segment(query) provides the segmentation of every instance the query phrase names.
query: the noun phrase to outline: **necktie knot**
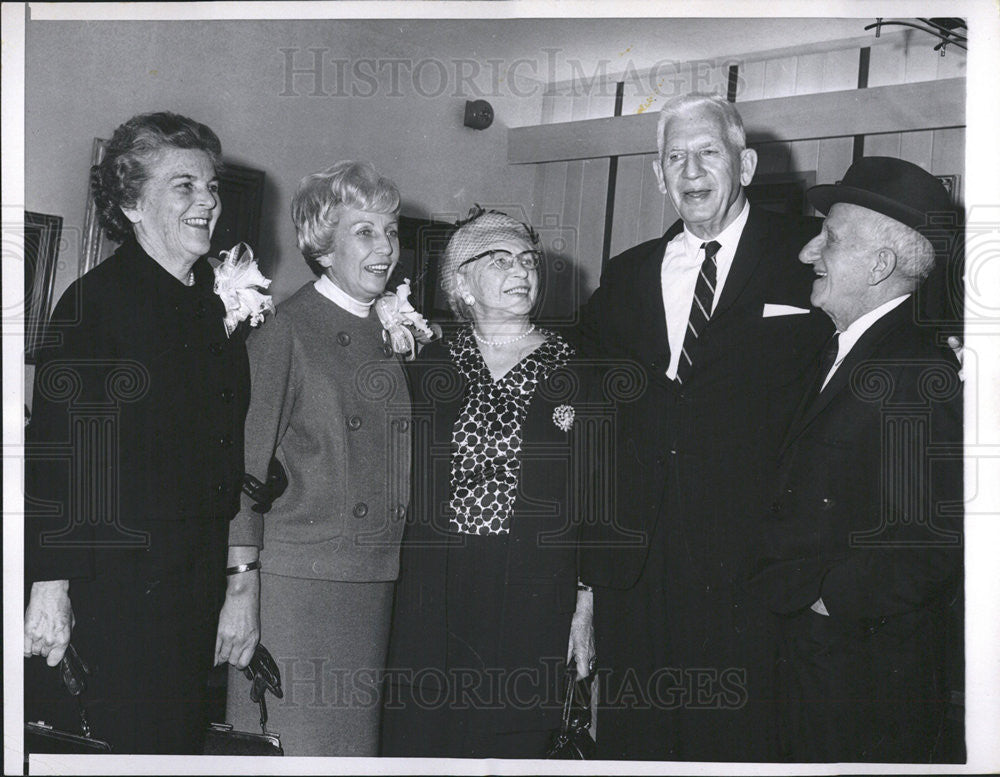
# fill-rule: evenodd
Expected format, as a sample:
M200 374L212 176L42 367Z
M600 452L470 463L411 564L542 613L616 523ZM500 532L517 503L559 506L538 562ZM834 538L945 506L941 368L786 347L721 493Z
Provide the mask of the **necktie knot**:
M706 242L703 242L700 247L705 253L706 260L713 259L720 249L721 247L720 243L714 240Z

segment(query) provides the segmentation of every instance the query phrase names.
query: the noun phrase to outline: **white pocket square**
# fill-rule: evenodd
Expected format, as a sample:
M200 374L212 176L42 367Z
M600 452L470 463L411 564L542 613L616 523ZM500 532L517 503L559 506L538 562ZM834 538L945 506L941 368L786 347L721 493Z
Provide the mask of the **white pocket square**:
M809 314L811 310L789 305L765 303L764 305L762 317L770 317Z

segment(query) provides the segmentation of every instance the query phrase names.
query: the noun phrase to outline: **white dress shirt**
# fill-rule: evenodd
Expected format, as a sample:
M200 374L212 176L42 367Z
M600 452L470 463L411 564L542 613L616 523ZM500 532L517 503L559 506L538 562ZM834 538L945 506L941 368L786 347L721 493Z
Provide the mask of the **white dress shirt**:
M911 295L907 293L886 302L858 318L838 335L838 352L836 358L825 379L820 390L824 389L841 364L862 335L879 319L897 307Z
M715 239L721 246L716 255L717 279L712 307L713 313L718 303L749 213L749 201L734 220L717 236L704 240L694 235L686 227L667 244L661 268L661 284L670 353L670 361L665 375L671 380L675 379L687 329L688 320L700 269L705 257L700 245Z
M360 318L367 318L374 301L368 302L362 302L346 293L327 276L323 275L314 284L317 291L346 311Z

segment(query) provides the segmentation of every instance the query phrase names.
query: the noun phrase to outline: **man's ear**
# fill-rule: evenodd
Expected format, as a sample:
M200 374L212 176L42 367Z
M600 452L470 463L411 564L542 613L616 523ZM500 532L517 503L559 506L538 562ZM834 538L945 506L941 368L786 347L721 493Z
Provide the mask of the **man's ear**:
M748 148L740 151L740 181L742 186L747 187L751 182L755 172L758 161L757 153L754 149Z
M886 246L877 250L874 261L870 267L868 283L871 286L875 286L889 278L894 272L896 265L896 256L894 251Z
M659 158L652 160L652 164L660 193L666 195L667 191L664 174L662 167L661 159Z

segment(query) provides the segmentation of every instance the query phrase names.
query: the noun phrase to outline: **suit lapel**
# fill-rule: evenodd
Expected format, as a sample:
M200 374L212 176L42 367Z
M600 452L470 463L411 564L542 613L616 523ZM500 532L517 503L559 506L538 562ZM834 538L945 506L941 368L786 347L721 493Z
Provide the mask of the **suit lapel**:
M752 277L759 263L767 250L768 222L765 212L751 206L749 213L718 303L712 317L713 319L731 307Z
M662 364L665 369L670 359L670 351L663 300L661 276L661 269L666 246L682 229L682 222L677 221L651 249L647 255L641 259L636 276L637 292L635 299L640 300L643 325L640 330L645 335L639 344L640 352L652 363Z
M904 322L912 319L912 296L878 320L862 335L837 369L824 389L817 394L813 388L805 398L782 446L782 450L788 447L830 403L838 395L849 388L851 374L857 366L869 358L876 347L887 333ZM823 380L819 375L814 383Z

